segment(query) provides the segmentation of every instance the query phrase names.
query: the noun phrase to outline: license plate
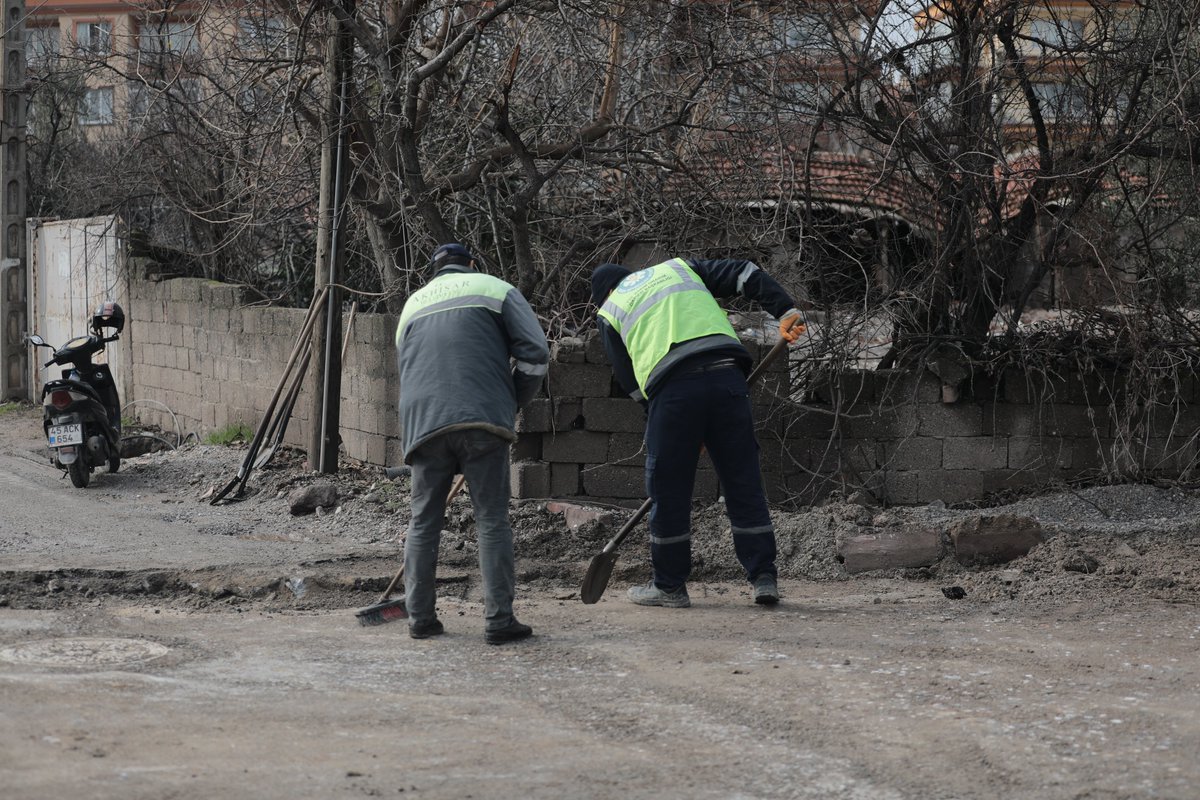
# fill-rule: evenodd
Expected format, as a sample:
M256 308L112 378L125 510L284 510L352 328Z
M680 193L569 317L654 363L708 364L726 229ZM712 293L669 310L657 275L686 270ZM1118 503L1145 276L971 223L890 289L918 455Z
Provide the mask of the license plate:
M57 425L48 426L48 439L50 447L58 447L78 444L82 444L83 440L82 424L78 423Z

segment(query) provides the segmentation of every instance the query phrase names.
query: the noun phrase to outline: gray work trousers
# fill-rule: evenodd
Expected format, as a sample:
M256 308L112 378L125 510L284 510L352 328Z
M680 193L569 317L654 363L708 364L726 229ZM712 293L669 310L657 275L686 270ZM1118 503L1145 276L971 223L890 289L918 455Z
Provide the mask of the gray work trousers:
M431 621L436 615L435 577L446 499L456 474L465 475L474 509L479 558L485 605L485 630L499 630L514 622L512 607L515 589L513 539L509 519L510 479L509 445L504 439L482 430L462 430L445 433L421 445L412 455L411 522L405 547L405 567L406 605L413 623Z

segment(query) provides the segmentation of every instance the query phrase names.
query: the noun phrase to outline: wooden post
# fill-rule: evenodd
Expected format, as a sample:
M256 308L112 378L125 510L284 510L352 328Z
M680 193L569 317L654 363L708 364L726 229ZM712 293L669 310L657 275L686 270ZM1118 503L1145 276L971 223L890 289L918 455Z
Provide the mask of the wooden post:
M327 299L314 329L313 412L310 418L312 429L309 452L309 465L315 470L325 473L337 472L340 441L341 347L342 332L341 311L343 293L338 286L345 255L344 243L346 199L349 182L349 107L352 91L351 60L353 41L345 25L333 17L326 64L327 84L329 89L323 123L323 141L315 287L329 286ZM354 0L343 0L343 7L349 15L354 13Z

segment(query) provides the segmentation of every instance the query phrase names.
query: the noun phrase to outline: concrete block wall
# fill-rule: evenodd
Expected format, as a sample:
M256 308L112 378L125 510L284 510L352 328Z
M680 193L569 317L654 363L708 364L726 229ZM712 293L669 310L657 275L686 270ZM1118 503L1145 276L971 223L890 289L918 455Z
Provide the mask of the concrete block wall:
M261 423L305 319L307 309L288 309L251 305L238 287L190 277L158 280L137 271L136 264L130 283L128 338L132 341L133 397L132 415L173 432L177 423L184 433L195 432L200 438L239 423L255 431ZM401 463L398 435L397 385L392 339L396 318L384 315L356 314L347 335L341 398L341 435L347 456L379 465ZM311 405L310 372L288 423L285 444L306 449L311 435L309 416Z
M991 493L1124 470L1172 477L1195 469L1200 458L1195 432L1200 430L1200 393L1191 385L1164 394L1170 401L1156 405L1122 398L1123 377L1115 374L1055 379L1013 370L960 387L960 401L944 404L941 380L931 374L900 370L850 373L831 378L796 377L781 362L768 371L752 392L766 489L773 502L815 503L837 491L846 496L863 489L881 501L896 504L972 501ZM557 342L544 395L524 410L518 421L520 442L514 450L514 492L527 497L549 495L626 502L644 498L643 412L611 381L602 349L593 342L569 339ZM696 497L715 500L719 490L715 474L703 460L696 482Z
M812 504L836 490L848 494L864 488L881 501L903 504L976 500L991 492L1120 470L1172 476L1192 471L1200 458L1195 432L1200 430L1200 390L1194 381L1163 394L1170 402L1154 403L1131 397L1127 379L1117 374L1052 378L1013 370L963 386L958 403L944 404L940 380L928 373L885 371L801 379L778 362L753 390L764 480L771 500ZM257 428L293 347L306 311L252 306L236 287L195 279L157 280L134 272L130 279L129 328L133 359L134 415L172 430L171 409L184 431L203 436L237 423ZM644 412L616 386L599 341L593 336L553 343L551 364L542 394L519 414L511 475L515 498L591 498L634 505L644 497ZM396 319L389 315L356 314L347 338L342 385L341 434L346 455L376 465L401 464L397 411L398 387L392 341ZM306 387L295 407L285 442L302 449L308 446L310 397ZM715 474L703 458L696 482L696 497L714 499L719 491Z

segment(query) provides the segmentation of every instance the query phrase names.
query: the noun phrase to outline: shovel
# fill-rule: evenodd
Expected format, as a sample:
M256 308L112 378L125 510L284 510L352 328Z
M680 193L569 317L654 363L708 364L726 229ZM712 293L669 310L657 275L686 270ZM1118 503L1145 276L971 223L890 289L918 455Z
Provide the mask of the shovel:
M581 601L585 604L596 604L603 594L611 577L617 558L617 549L632 530L649 511L653 504L652 498L647 498L617 533L592 560L586 573L580 591ZM747 379L747 384L752 385L762 373L787 346L787 341L782 337L762 359Z

